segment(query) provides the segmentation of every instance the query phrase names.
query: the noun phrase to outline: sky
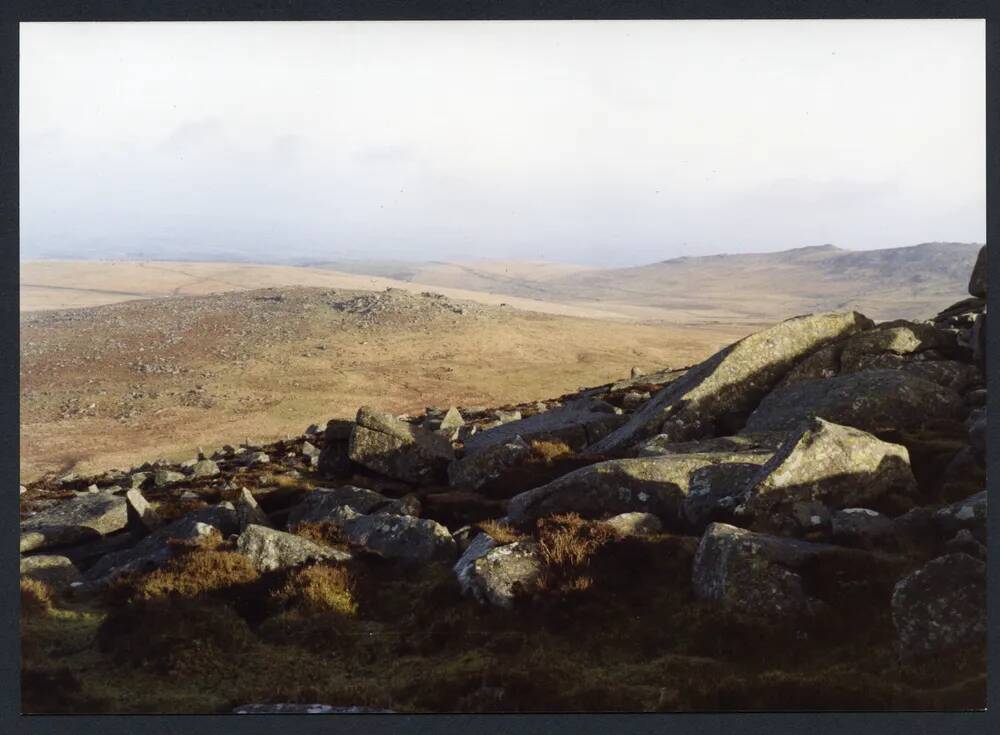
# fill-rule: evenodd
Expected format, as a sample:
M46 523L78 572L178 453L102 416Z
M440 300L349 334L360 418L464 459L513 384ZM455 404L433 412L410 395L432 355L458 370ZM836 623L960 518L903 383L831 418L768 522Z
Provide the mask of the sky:
M770 251L829 243L852 249L895 247L931 241L985 242L985 24L976 20L702 21L68 23L21 24L20 84L21 257L235 257L258 261L359 259L444 260L479 258L549 260L611 266L641 264L684 255Z

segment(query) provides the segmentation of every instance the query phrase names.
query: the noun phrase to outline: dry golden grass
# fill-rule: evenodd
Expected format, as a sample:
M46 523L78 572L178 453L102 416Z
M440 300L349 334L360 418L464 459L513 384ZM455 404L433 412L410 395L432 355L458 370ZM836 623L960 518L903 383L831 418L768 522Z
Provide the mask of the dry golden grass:
M162 567L137 580L133 585L135 598L141 600L150 600L179 597L193 598L212 593L224 592L235 586L255 582L260 575L248 558L239 552L204 548L197 548L173 557Z
M44 615L51 611L53 604L53 593L50 587L42 581L23 577L20 581L20 600L22 617Z
M354 616L357 612L357 605L354 598L354 583L348 569L342 565L326 564L320 564L297 569L291 573L283 586L273 592L273 597L285 607L294 608L304 613L333 613L344 616Z
M488 535L500 544L505 544L512 543L526 539L525 535L505 523L493 519L480 522L476 525L480 530Z
M538 539L541 550L544 572L541 584L542 589L554 592L569 592L589 589L593 582L590 572L591 558L606 545L621 540L621 535L613 528L603 523L585 520L576 514L563 514L540 519L537 523Z

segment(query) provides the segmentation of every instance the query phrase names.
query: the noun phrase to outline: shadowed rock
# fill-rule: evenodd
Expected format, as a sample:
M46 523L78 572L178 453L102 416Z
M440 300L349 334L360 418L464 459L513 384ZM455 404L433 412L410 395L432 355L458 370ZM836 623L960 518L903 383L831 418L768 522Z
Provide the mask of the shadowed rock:
M447 528L429 519L379 513L374 515L356 515L348 509L344 510L345 518L338 523L350 545L359 547L388 559L411 563L423 563L434 560L453 561L457 552L457 545Z
M124 529L127 524L128 518L125 498L105 493L96 493L77 497L63 502L24 521L21 525L20 550L22 552L83 542Z
M127 526L134 537L140 538L154 531L161 526L163 522L156 510L152 507L138 489L131 489L126 492L125 496L127 511Z
M453 486L467 486L476 489L499 477L509 470L522 464L531 456L530 446L518 435L507 441L490 446L478 452L454 461L448 467L449 484Z
M690 370L655 396L623 426L592 446L593 452L606 452L628 447L658 432L677 442L735 432L758 403L798 361L829 342L872 327L872 321L855 311L795 317L738 341Z
M442 436L400 420L389 414L362 407L357 414L356 426L352 430L349 445L349 456L351 460L385 476L408 482L428 482L444 476L448 463L455 457L450 442Z
M952 653L964 649L985 649L987 624L985 563L966 554L958 553L940 557L897 582L892 597L892 616L897 631L899 656L904 661Z
M288 527L293 528L303 523L339 522L356 514L388 513L399 515L419 515L420 505L418 500L412 496L396 499L392 499L369 489L349 485L331 489L319 488L308 494L305 499L291 510L288 517Z
M885 442L863 431L812 418L761 467L749 486L741 513L753 518L766 527L778 530L783 526L783 517L790 516L793 504L815 502L832 509L860 506L875 507L889 495L911 496L917 486L910 467L908 450L904 447Z
M37 555L20 558L20 576L43 582L55 589L65 588L81 579L80 573L70 559L64 556L56 555Z
M510 609L518 597L529 595L534 591L541 577L542 570L539 545L532 541L522 541L499 546L483 533L474 541L455 568L464 591L471 594L482 603Z
M240 535L236 543L236 550L247 556L258 570L267 571L297 566L310 562L333 560L334 561L346 561L352 558L350 554L344 551L320 545L302 537L257 525L250 525Z
M775 431L793 431L802 421L818 416L835 423L871 432L918 429L930 419L956 419L962 411L961 399L955 391L907 373L895 370L868 370L821 380L807 380L780 387L764 398L749 418L743 433Z
M235 507L241 532L251 525L267 527L271 526L270 520L260 507L256 500L247 488L242 488L235 502Z
M463 442L467 459L488 449L515 441L518 437L527 442L535 440L560 441L576 452L607 435L611 431L623 424L626 417L606 411L600 402L582 401L497 426L474 434Z

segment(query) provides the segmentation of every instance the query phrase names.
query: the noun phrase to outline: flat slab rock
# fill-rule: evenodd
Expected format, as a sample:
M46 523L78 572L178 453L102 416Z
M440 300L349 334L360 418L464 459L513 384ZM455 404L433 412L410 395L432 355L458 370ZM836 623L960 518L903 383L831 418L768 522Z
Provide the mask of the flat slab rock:
M574 451L578 451L603 437L626 421L625 416L594 409L601 407L596 403L578 402L477 432L464 441L465 457L471 457L492 447L512 442L519 437L526 442L534 440L561 440Z
M804 380L777 389L764 398L749 418L743 432L791 431L804 421L818 416L835 423L871 432L918 429L931 419L957 419L962 413L961 397L954 391L903 371L882 369L861 371L821 380Z
M515 496L509 501L508 516L512 523L519 525L547 515L573 512L587 518L605 518L627 512L645 512L658 516L668 530L684 528L703 519L712 506L733 494L743 492L748 480L771 455L769 451L713 452L677 454L604 461L573 471L547 484Z
M68 500L35 515L21 523L20 548L22 552L83 542L124 529L127 525L128 517L125 498L107 493L93 493Z
M659 392L623 426L589 448L595 452L606 452L629 447L657 433L668 435L670 441L679 442L733 432L741 427L726 424L738 424L798 361L825 344L875 326L871 320L855 311L795 317L747 337L717 353Z
M970 647L985 649L987 624L986 603L986 568L983 562L963 553L940 556L898 582L892 594L892 614L897 633L900 659L911 660L952 653Z

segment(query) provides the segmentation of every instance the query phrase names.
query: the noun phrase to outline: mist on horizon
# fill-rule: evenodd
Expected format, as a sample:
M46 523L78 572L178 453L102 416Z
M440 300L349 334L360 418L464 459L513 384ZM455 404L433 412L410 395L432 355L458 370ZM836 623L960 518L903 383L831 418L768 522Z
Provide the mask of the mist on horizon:
M932 241L985 242L985 50L983 21L821 21L328 22L308 23L22 23L20 115L21 257L179 258L203 255L269 261L364 259L445 260L476 258L559 261L595 265L636 265L684 255L772 251L830 243L853 250L892 247Z

